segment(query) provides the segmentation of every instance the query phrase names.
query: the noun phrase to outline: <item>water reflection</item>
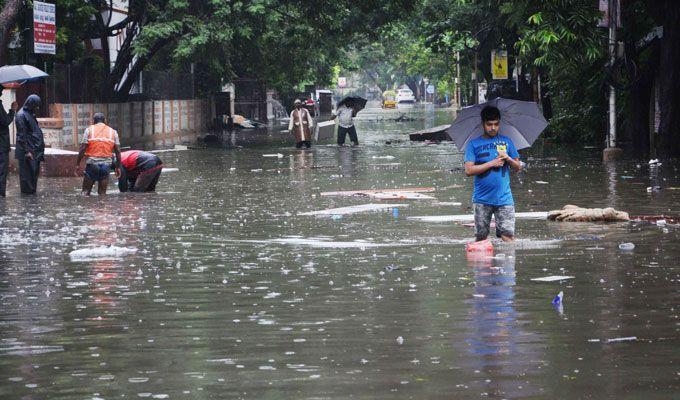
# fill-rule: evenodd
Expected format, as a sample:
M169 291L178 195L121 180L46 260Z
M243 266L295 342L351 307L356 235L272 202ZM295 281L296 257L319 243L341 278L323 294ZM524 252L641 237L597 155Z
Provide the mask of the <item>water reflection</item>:
M495 257L492 250L488 252L466 252L467 264L474 276L474 291L472 296L469 319L471 327L467 341L474 360L473 367L480 372L484 391L489 398L513 398L525 396L536 390L531 383L521 380L520 376L526 374L526 363L536 362L540 356L539 342L540 338L533 334L524 330L515 306L516 262L514 246L508 245L497 251Z

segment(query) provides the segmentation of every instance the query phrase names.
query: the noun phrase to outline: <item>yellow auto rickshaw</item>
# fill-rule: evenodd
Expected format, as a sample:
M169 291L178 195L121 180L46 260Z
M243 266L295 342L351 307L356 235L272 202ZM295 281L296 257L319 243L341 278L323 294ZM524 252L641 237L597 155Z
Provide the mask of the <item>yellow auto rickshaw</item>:
M383 108L387 109L388 108L396 108L397 104L396 97L396 93L392 90L388 90L383 93L383 105L382 103Z

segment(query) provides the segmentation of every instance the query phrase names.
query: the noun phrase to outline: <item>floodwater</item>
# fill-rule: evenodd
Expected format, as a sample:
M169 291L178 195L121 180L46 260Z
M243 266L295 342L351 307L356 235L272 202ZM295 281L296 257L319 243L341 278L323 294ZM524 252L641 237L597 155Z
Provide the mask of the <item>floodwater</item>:
M495 244L495 257L466 257L464 243L473 237L473 229L454 222L424 222L407 219L412 216L469 214L472 181L462 173L462 154L451 144L408 143L407 132L451 121L448 111L408 110L414 122L388 121L397 114L368 109L356 118L361 147L355 148L316 145L309 151L295 150L277 126L270 135L243 134L230 139L228 147L161 153L164 163L179 170L163 174L156 194L112 194L104 199L79 197L79 178L41 179L37 199L17 196L17 176L12 176L9 197L0 203L0 399L206 399L210 398L285 399L601 398L675 399L680 388L678 226L637 223L591 224L518 219L516 245ZM680 182L676 163L653 167L636 160L606 166L597 151L564 151L542 148L525 155L526 170L512 179L517 211L547 211L571 203L586 206L610 206L636 214L680 214ZM320 196L325 191L433 186L435 200L386 200ZM297 213L379 202L406 204L397 209L328 217L302 216ZM537 282L531 279L554 275L574 276L563 281ZM561 307L550 304L560 290L565 294ZM634 251L620 251L619 243L633 242ZM649 186L662 186L660 191L647 192Z

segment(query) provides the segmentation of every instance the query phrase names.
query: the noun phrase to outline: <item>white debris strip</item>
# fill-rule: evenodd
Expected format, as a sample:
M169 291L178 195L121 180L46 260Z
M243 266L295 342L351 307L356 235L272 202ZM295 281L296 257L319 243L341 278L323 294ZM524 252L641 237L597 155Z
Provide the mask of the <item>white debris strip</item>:
M372 203L361 205L344 207L315 211L299 213L298 215L305 216L322 216L345 215L382 210L393 208L408 207L408 204L388 204L390 203L380 204Z
M428 216L411 216L406 219L412 220L416 220L424 222L461 222L474 221L474 217L473 213L468 215L450 215ZM516 219L547 219L547 212L518 212L514 215Z
M576 278L573 276L553 275L549 276L547 276L543 277L529 279L532 281L537 282L550 282L566 280Z
M101 246L97 247L89 247L75 250L69 253L69 255L72 261L82 261L108 259L119 259L131 254L135 254L138 250L135 248L112 246Z

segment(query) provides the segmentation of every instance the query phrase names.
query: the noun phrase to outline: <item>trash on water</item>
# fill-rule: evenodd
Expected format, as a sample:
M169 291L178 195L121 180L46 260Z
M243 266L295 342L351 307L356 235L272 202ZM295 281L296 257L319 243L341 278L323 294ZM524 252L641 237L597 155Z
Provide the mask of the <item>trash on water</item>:
M179 170L180 169L176 168L163 167L162 170L163 173L174 172L178 172Z
M362 205L352 206L336 208L323 210L300 213L297 215L306 216L322 216L345 215L353 214L357 213L375 211L393 208L402 207L408 207L408 204L380 204L372 203Z
M627 242L628 243L623 243L619 244L618 248L621 250L625 251L629 251L634 250L635 246L633 243Z
M376 159L394 159L395 157L390 155L386 155L384 156L374 156L371 158Z
M535 183L540 184L549 184L549 182L543 181L537 180L539 181L535 181Z
M493 246L490 240L486 240L466 243L466 251L469 252L493 252Z
M553 298L552 303L554 305L558 305L562 303L563 295L563 291L561 291Z
M284 155L280 153L277 153L273 154L263 154L263 157L274 158L283 158L284 156Z
M365 195L369 197L377 199L387 199L410 200L436 200L436 198L431 196L420 193L410 192L380 192L376 193L370 193Z
M538 282L549 282L560 281L569 279L573 279L576 277L572 276L554 275L550 275L552 276L548 276L535 278L530 279L531 281Z
M344 216L337 214L335 214L331 216L332 220L337 221L337 220L341 220L343 217Z
M397 266L391 265L387 265L389 266L385 266L384 269L389 272L391 272L399 269L399 267Z
M661 220L657 220L656 223L657 226L665 226L667 223L668 222L664 219L659 219Z
M631 336L629 337L625 337L611 338L606 340L606 343L627 342L628 341L636 341L638 338L635 336Z
M393 208L392 211L392 215L394 218L398 218L399 216L399 212L398 208Z
M648 163L649 163L650 166L660 166L663 164L657 159L650 159Z
M402 336L398 336L396 339L397 343L400 345L402 345L404 342L404 338Z
M379 189L357 190L341 191L323 192L319 194L322 196L368 196L372 194L381 193L411 193L432 192L436 191L434 187L412 187L414 188L390 189Z
M101 246L97 247L89 247L75 250L69 253L71 260L76 261L98 260L105 259L116 259L121 258L127 255L136 253L138 249L134 248L121 247L113 246Z
M658 192L662 190L661 186L649 186L651 187L647 187L647 189L646 189L648 193L657 192Z

